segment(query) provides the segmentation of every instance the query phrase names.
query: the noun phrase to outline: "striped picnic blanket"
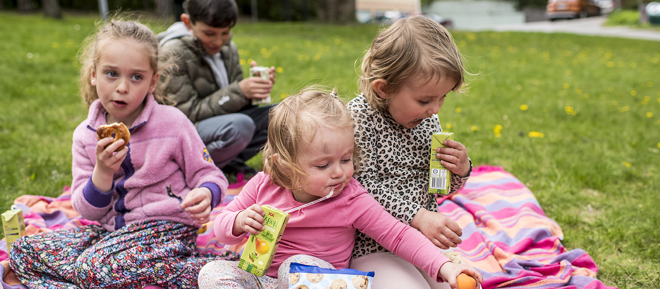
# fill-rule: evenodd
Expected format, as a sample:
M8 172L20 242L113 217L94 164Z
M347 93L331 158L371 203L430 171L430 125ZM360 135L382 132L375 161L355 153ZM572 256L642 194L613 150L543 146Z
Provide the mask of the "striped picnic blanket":
M561 245L563 234L556 222L546 216L533 194L525 185L511 174L498 167L482 166L474 168L471 178L460 192L448 198L438 198L440 212L455 220L463 229L463 242L456 250L462 254L465 263L478 269L484 276L483 288L560 288L581 289L610 288L595 278L598 271L596 264L586 252L580 249L568 250ZM28 234L82 226L96 222L81 219L71 206L69 189L65 189L64 193L56 198L36 196L21 196L14 202L23 210ZM213 220L241 189L229 192L222 204L213 210L211 222L206 224L197 240L197 250L204 253L220 254L228 250L237 252L241 252L246 242L230 246L218 242L213 233ZM0 243L0 261L8 259L4 238Z

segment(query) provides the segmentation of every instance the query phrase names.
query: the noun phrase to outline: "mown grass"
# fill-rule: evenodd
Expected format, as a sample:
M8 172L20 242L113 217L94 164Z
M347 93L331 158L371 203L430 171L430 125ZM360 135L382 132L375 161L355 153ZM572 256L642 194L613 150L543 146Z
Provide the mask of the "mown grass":
M451 93L440 112L441 125L466 146L475 165L487 164L501 166L515 175L533 191L547 214L559 223L565 234L563 244L569 249L582 248L592 256L600 267L599 278L608 285L623 288L660 288L660 212L660 182L659 174L660 149L660 42L544 33L453 32L471 75L469 89L463 94ZM70 16L61 21L45 19L40 16L22 16L0 12L0 126L0 208L5 211L16 197L25 194L56 196L71 182L71 136L74 128L85 118L87 110L78 96L77 87L79 64L75 57L83 38L94 32L94 18ZM254 24L242 22L233 30L235 40L246 63L252 58L261 64L280 68L272 95L277 99L308 85L317 83L338 88L341 97L348 100L358 93L356 83L359 60L379 29L375 26L328 26L312 24L266 23ZM163 31L166 26L153 24L155 32Z

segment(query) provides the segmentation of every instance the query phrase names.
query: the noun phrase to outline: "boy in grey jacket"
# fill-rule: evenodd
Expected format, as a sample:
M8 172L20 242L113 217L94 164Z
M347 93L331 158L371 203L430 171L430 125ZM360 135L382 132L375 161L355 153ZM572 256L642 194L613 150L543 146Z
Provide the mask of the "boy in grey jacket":
M176 103L176 107L183 111L195 125L198 133L205 144L215 164L227 174L238 173L253 175L257 172L244 162L256 155L267 139L268 113L272 105L259 107L251 104L253 99L262 99L267 97L271 91L275 75L274 67L270 68L268 81L259 77L244 78L237 47L231 40L231 30L236 23L238 11L234 0L186 0L185 5L186 13L181 15L182 22L175 23L164 32L158 35L160 47L160 65L174 62L168 73L164 73L159 80L159 87L164 90L164 95ZM254 61L251 66L257 66Z

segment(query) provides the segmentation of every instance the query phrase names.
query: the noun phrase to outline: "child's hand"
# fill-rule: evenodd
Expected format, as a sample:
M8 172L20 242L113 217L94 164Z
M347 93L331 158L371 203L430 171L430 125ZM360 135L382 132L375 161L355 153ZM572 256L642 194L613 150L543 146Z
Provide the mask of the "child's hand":
M460 273L465 273L473 277L477 280L479 284L483 283L483 279L480 273L475 269L466 265L462 264L457 264L450 262L445 262L441 267L438 273L443 280L449 284L452 289L458 288L457 282L457 278Z
M448 249L451 247L455 247L463 241L459 238L462 236L462 230L457 223L441 213L436 212L432 212L422 208L417 213L410 224L413 227L417 229L425 236L436 246L442 249Z
M445 140L443 144L448 147L444 148L438 147L436 157L441 160L441 165L448 169L453 173L461 177L464 177L468 175L470 167L467 150L464 145L456 141L450 140Z
M201 224L206 223L210 221L211 204L212 200L212 192L208 188L202 187L191 190L186 196L185 199L181 202L180 207L185 210L196 223Z
M274 78L275 68L271 67L269 70L269 79L271 80L266 80L260 77L255 77L257 76L246 78L239 82L239 85L244 94L247 99L263 99L267 97L271 91L274 83ZM251 67L257 66L256 60L251 63Z
M273 86L275 83L275 67L273 66L272 65L269 69L269 78ZM251 67L255 67L258 66L256 61L253 60L251 63Z
M92 175L92 182L98 189L104 192L108 192L112 187L113 177L114 173L118 170L127 155L128 147L126 147L120 151L115 153L115 150L124 144L124 140L121 139L104 149L104 147L112 142L115 138L109 137L98 140L96 147L96 163Z
M253 204L253 205L239 213L234 221L233 232L232 232L235 237L245 232L255 235L263 230L263 225L264 221L263 217L265 213L261 207L261 206L257 204Z

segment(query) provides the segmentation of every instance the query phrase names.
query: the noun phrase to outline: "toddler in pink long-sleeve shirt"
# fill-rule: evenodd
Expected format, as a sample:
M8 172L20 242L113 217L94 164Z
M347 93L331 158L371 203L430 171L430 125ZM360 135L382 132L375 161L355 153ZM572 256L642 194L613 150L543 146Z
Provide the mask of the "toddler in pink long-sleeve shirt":
M269 205L285 211L293 210L269 270L264 276L258 277L238 268L238 262L218 261L205 265L200 272L198 284L202 288L288 288L289 263L294 262L334 269L347 268L350 261L356 229L372 237L389 250L422 269L439 281L448 282L451 287L456 288L456 277L463 272L482 280L479 272L470 267L452 263L442 252L417 230L400 222L389 214L352 176L357 163L353 132L353 122L346 108L336 95L310 89L289 97L271 111L268 141L264 149L264 172L251 179L241 192L216 219L213 229L219 241L228 244L237 244L248 234L257 234L263 229L264 215L261 205Z

